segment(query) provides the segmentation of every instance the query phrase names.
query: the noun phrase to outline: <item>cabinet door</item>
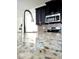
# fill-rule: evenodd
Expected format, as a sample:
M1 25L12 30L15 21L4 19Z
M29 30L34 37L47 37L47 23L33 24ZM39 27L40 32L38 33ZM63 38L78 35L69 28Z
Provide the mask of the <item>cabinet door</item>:
M39 23L41 20L40 19L41 17L40 12L40 8L36 9L36 24L39 25Z
M42 24L40 25L44 24L45 20L45 6L41 7L36 9L36 24L38 25Z
M50 15L50 14L59 12L62 8L62 0L58 0L52 1L52 0L48 2L46 2L46 15Z
M44 24L45 22L45 8L46 10L45 6L41 8L41 23Z

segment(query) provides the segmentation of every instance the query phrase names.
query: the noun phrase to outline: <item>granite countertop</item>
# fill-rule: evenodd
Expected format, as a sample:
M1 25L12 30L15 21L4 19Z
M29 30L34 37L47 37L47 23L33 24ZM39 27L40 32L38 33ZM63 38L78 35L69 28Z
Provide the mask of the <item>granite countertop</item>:
M17 48L18 56L17 55L18 59L63 59L61 58L62 56L62 40L61 33L52 33L44 32L46 33L42 32L38 33L40 32L36 33L26 33L25 37L23 40L21 37L21 33L18 33L18 44Z

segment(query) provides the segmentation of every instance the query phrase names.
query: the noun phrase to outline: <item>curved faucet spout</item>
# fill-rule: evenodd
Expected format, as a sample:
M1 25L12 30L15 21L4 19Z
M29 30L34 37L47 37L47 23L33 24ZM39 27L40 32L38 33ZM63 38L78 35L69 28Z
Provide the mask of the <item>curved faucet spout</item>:
M24 19L25 17L25 13L28 12L30 13L28 14L30 14L32 19L31 20L33 23L34 21L33 16L31 11L27 9L27 10L24 11Z
M31 16L32 20L30 21L34 22L33 16L30 10L28 10L28 9L24 11L24 33L26 33L26 29L25 22L25 15L26 17L25 13L28 12L29 12L29 13Z

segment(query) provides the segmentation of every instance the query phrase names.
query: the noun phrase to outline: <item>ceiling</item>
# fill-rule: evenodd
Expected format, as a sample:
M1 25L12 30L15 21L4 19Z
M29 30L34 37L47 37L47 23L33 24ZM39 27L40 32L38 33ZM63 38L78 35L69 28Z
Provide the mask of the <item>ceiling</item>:
M46 4L44 3L51 0L17 0L17 8L21 8L25 7L29 9L29 8L33 8L37 6L38 5Z
M44 3L51 0L17 0L17 16L20 17L21 17L21 16L23 13L25 9L30 9L35 8L46 4Z

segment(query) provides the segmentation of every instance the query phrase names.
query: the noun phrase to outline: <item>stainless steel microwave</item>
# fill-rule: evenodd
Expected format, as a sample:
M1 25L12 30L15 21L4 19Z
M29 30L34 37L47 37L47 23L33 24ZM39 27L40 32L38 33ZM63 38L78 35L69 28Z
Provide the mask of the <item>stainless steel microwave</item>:
M59 22L60 20L60 13L56 13L58 14L47 15L45 18L45 23L55 22Z

